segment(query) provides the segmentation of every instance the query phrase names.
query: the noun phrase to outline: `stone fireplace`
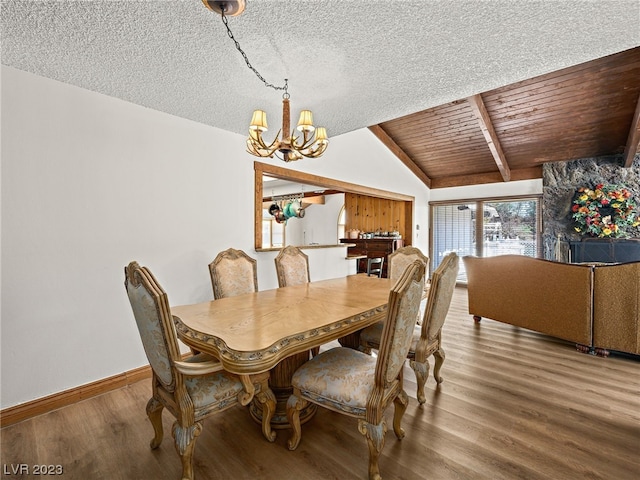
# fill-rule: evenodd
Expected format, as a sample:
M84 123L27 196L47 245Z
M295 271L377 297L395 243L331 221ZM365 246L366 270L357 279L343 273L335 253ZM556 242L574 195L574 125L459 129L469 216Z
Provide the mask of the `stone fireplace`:
M574 244L574 252L576 251L575 242L583 240L583 236L575 231L571 213L572 200L577 189L583 186L593 186L598 183L623 185L631 191L636 203L640 204L640 155L636 155L632 168L623 168L622 154L607 157L587 158L564 162L552 162L543 164L543 183L542 216L543 228L542 238L544 258L550 260L569 261L570 245ZM640 231L633 236L640 238Z

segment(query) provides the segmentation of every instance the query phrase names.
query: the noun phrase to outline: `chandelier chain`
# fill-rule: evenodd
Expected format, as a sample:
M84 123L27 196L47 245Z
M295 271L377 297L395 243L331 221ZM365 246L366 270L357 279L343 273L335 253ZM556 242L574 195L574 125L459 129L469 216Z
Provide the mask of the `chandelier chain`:
M266 87L272 88L275 90L284 90L283 98L289 98L288 89L288 79L285 79L285 83L283 87L276 86L272 84L267 82L263 76L252 66L246 54L242 49L239 43L235 38L228 24L228 20L224 13L224 7L221 12L222 20L226 28L229 38L234 42L236 49L240 52L244 59L249 69L253 71L258 78L264 83Z

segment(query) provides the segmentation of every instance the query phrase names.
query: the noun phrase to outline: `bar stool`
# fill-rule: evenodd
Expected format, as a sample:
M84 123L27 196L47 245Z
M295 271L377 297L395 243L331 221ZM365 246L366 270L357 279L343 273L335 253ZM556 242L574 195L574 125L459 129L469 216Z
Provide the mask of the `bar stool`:
M375 275L381 278L382 274L384 261L384 257L373 257L367 259L367 276Z

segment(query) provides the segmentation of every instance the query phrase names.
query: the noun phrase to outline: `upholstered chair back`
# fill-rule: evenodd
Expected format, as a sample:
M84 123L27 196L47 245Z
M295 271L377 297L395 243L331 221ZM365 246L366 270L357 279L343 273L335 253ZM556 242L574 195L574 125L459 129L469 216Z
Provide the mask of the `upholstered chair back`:
M388 256L388 277L391 279L398 279L407 267L416 260L421 260L427 271L428 267L429 258L423 254L419 248L410 246L406 247L402 247L396 250Z
M450 305L455 288L459 267L459 258L455 252L448 253L434 272L433 272L426 306L422 324L422 330L421 335L426 337L429 340L435 339L439 333L445 321Z
M424 287L425 277L425 266L420 260L416 260L407 267L390 292L387 314L382 333L379 354L376 366L375 379L383 386L396 380L403 366L411 345L416 316L417 316Z
M175 384L175 379L172 367L173 362L179 357L179 347L166 293L159 285L149 270L145 267L140 267L137 262L131 262L125 269L125 286L147 358L157 378L168 391L173 391Z
M279 287L298 285L304 284L310 282L308 256L295 246L285 246L279 253L275 260L276 270L278 279Z
M235 296L258 291L257 272L257 261L249 256L243 251L230 248L217 255L213 262L209 264L209 268L213 290L214 298L216 299Z

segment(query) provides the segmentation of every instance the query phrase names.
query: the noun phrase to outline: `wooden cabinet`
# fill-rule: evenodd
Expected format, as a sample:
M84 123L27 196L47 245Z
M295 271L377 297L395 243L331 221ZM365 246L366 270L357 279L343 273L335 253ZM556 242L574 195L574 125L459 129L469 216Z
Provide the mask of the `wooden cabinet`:
M357 273L367 272L367 258L384 257L385 261L383 267L383 277L387 277L388 255L404 245L403 239L379 237L378 238L362 239L340 239L340 243L349 243L355 245L348 248L347 255L350 257L358 257L362 256L363 258L358 259L358 264Z
M408 239L412 238L412 215L413 201L408 201L387 199L351 193L345 193L345 231L355 229L361 232L398 232L403 238Z

